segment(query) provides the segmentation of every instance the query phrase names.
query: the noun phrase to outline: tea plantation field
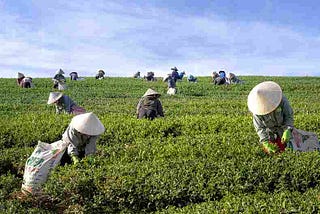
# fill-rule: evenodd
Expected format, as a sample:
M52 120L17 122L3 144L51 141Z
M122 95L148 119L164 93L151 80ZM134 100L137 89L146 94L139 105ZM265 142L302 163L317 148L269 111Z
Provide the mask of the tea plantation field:
M80 81L67 80L68 88L65 93L88 111L94 112L101 120L107 129L98 141L98 152L91 164L85 159L78 166L68 165L55 168L43 188L45 193L52 199L42 202L27 198L22 200L17 198L22 182L25 161L31 154L38 140L49 143L61 139L62 134L71 120L71 115L56 115L54 107L46 104L52 85L51 78L34 78L35 89L23 89L16 86L15 79L0 79L0 213L187 213L320 213L320 156L319 152L301 153L287 152L283 154L271 157L264 154L259 146L258 137L253 128L251 115L246 105L248 92L257 84L263 81L270 80L277 82L282 88L295 112L295 126L300 129L315 132L320 136L320 77L272 77L252 76L240 78L246 82L242 85L216 86L210 83L210 77L200 77L198 83L189 83L185 80L177 83L178 95L171 97L166 94L167 84L162 82L146 82L140 79L124 78L107 78L101 81L90 78ZM161 99L166 116L152 121L135 119L135 110L139 99L150 86L162 94Z

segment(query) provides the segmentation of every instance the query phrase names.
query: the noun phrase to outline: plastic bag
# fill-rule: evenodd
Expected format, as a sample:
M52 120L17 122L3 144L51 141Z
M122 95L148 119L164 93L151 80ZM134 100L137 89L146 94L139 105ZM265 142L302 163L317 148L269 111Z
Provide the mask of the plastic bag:
M295 151L299 151L303 152L308 151L320 150L320 146L318 138L316 134L312 132L309 132L301 130L294 128L292 132L293 138L287 147L291 148Z
M176 93L176 89L174 88L169 88L167 92L168 95L175 95Z
M38 144L33 152L26 162L25 167L22 186L22 192L27 193L36 194L41 192L41 187L46 181L51 170L57 165L58 165L66 148L68 144L60 140L50 144L39 141L38 140Z

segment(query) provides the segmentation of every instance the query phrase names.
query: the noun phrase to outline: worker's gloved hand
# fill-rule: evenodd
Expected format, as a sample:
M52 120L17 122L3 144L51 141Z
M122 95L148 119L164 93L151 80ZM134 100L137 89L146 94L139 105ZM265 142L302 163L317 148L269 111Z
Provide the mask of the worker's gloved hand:
M281 140L282 143L285 144L289 143L290 140L292 136L292 132L291 129L287 128L289 129L286 129L283 133Z
M74 164L78 164L80 161L79 157L75 155L73 155L71 156L73 163Z
M264 149L265 153L270 154L274 154L278 151L278 147L274 144L271 143L267 141L265 141L265 143L264 141L262 145L263 147L263 151Z

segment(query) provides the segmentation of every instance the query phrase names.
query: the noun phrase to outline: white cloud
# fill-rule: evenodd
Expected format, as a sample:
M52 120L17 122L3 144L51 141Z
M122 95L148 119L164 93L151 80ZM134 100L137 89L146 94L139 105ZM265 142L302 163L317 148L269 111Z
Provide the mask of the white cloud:
M210 75L212 71L223 69L241 74L270 75L270 70L286 75L317 75L318 61L315 56L319 55L320 38L307 37L301 32L297 32L289 26L276 26L262 22L225 21L218 16L213 14L205 16L191 16L187 14L172 13L166 9L154 8L136 5L132 3L124 4L108 1L98 1L94 3L86 1L57 1L53 2L39 1L33 1L33 7L36 14L33 18L26 18L20 14L10 14L6 11L0 11L0 20L4 24L0 31L0 42L2 46L0 50L0 70L31 72L36 76L52 76L55 71L61 67L67 71L78 70L81 76L94 75L97 69L104 68L111 76L130 76L139 69L142 73L152 70L161 76L170 71L170 67L174 66L197 75ZM10 72L1 72L0 77L16 77Z

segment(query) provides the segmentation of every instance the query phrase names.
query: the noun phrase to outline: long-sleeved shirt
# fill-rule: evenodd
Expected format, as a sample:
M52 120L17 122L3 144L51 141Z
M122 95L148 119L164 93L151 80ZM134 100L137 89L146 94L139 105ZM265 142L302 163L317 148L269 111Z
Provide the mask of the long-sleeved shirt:
M151 99L147 96L141 98L137 106L137 113L139 118L143 118L144 114L149 110L153 110L155 111L157 116L160 115L158 116L164 117L163 109L162 106L161 102L157 99Z
M58 101L56 105L56 113L59 114L63 112L64 111L69 114L72 113L72 107L76 105L77 105L69 96L65 95L63 95Z
M84 152L85 156L93 154L97 153L96 152L96 142L99 136L91 136L83 134L77 131L77 130L70 126L68 126L62 137L63 141L69 144L68 147L68 153L70 156L73 155L79 156L79 152Z
M279 137L281 138L284 131L287 127L293 127L294 122L293 115L293 111L286 97L283 95L282 99L278 107L272 112L268 114L264 115L253 115L253 121L254 127L260 139L261 143L269 140L273 141L277 138L275 137Z

